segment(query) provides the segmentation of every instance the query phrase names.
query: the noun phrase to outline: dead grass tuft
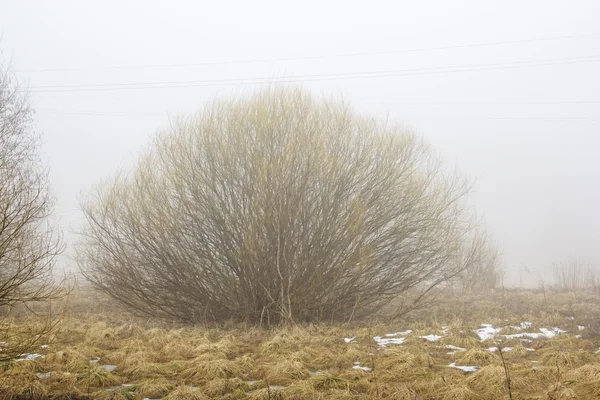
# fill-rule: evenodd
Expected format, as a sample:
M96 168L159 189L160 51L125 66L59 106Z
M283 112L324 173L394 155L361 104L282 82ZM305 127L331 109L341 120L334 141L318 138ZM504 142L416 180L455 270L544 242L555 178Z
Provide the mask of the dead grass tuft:
M17 382L9 380L2 380L0 383L0 400L45 400L49 399L48 393L45 387L39 382L34 380L26 382Z
M120 379L111 373L106 371L102 367L95 365L88 365L86 371L81 374L79 381L80 384L85 387L101 387L114 386L120 383Z
M312 383L313 387L319 390L340 389L349 389L350 385L348 381L337 376L333 375L329 373L323 373L325 374L320 374L313 377L309 380Z
M492 398L501 398L506 392L506 375L503 367L499 365L489 365L483 367L467 378L467 382L472 389L480 393L484 393Z
M251 388L248 384L242 380L238 378L234 378L226 379L221 378L208 381L202 388L203 393L207 395L212 398L217 398L235 392L246 392Z
M594 357L589 353L580 350L572 352L559 351L547 350L540 358L540 364L548 366L553 366L561 368L574 368L594 361Z
M283 390L279 389L273 389L263 388L252 391L248 393L248 399L253 400L285 400L286 398Z
M489 350L480 348L475 348L466 351L456 363L456 365L467 365L484 366L499 362L499 357L495 353L491 353Z
M214 360L210 361L200 360L193 360L190 367L181 372L181 377L192 381L193 382L202 382L222 378L234 378L241 374L241 371L237 363L230 360L222 359L220 360Z
M563 384L559 382L551 386L546 393L546 395L548 400L565 400L578 398L576 394L572 389L567 387Z
M209 398L205 395L198 389L182 386L174 390L165 397L164 396L163 400L208 400Z
M271 385L288 385L295 381L308 378L310 373L308 369L299 361L286 360L270 365L265 365L263 368L263 374L266 381Z
M136 393L143 398L160 398L164 397L173 390L175 386L166 379L164 378L158 378L160 379L155 379L141 382L138 386Z

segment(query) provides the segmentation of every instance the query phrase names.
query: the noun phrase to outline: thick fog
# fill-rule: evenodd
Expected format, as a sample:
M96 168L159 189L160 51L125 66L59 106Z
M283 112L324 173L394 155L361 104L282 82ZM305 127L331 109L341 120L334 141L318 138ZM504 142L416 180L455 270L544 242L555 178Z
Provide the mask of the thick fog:
M600 83L600 2L595 0L563 1L335 1L273 2L125 1L55 1L5 1L0 3L0 48L3 62L10 64L36 110L36 129L44 135L43 154L50 171L52 188L57 198L56 218L71 245L82 220L77 198L97 182L131 163L158 128L169 126L169 118L198 110L208 100L252 90L262 83L286 81L298 82L315 93L343 95L359 111L401 122L426 136L452 169L456 167L475 182L472 201L504 253L504 263L509 270L508 283L519 284L523 267L531 271L523 279L531 282L555 263L577 258L600 262ZM64 268L73 268L69 256L62 259Z

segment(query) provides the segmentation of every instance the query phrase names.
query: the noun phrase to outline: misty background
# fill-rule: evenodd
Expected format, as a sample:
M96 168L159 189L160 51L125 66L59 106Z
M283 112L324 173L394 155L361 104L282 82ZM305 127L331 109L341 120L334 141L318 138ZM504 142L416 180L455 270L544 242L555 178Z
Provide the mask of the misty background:
M195 112L213 98L239 95L273 82L297 82L316 94L341 95L358 111L401 122L425 136L447 163L475 181L471 202L482 216L504 255L508 284L535 284L536 276L546 277L551 265L577 258L600 263L600 128L600 28L600 2L592 0L566 1L375 1L365 2L331 1L280 2L122 1L87 2L75 1L4 1L0 1L0 50L35 107L36 128L43 136L43 157L50 170L51 185L57 199L55 218L71 246L82 220L77 198L92 186L132 162L158 129L167 127L174 116ZM64 269L74 268L70 250L60 261ZM532 273L521 273L524 266Z

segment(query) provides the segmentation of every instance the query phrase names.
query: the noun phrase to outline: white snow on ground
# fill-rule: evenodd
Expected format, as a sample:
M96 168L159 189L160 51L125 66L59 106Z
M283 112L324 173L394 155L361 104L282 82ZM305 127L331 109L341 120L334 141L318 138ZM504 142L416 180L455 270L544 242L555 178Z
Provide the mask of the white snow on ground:
M507 352L513 350L513 348L511 347L503 347L502 350L502 352ZM487 349L491 352L496 352L498 349L498 347L491 347Z
M566 331L556 327L555 327L550 330L545 328L541 328L539 329L547 338L551 338L559 334L562 334L567 333Z
M378 336L373 337L373 338L379 347L382 348L386 347L388 345L398 344L402 344L406 339L406 337L392 338L383 338L379 336Z
M500 332L501 328L495 328L490 324L481 324L481 328L476 331L477 335L480 337L481 341L483 341L494 338L499 332Z
M577 326L579 331L581 331L585 329L585 326L579 325Z
M344 338L344 342L347 343L355 343L356 341L355 342L355 337L351 337L353 338Z
M360 366L360 362L355 362L353 367L351 368L354 370L360 370L368 372L370 372L372 369L368 367L364 367Z
M45 379L50 377L56 372L52 371L48 371L50 372L40 373L36 373L36 377L39 379Z
M49 345L41 345L40 348L43 349L48 349L49 347Z
M389 345L397 345L401 344L406 340L406 336L413 332L412 330L404 330L406 331L401 331L393 333L385 334L385 337L377 336L372 337L377 344L379 348L384 348Z
M569 320L574 320L575 319L574 316L567 316L569 317L564 317Z
M116 370L117 366L115 365L102 365L101 368L108 372L112 372Z
M553 329L541 328L540 327L539 332L523 332L515 334L505 335L501 335L507 339L523 339L521 340L531 339L536 340L542 338L552 338L557 335L567 333L566 331L557 327L551 328ZM490 324L482 324L480 329L476 331L482 342L483 341L493 338L499 334L502 328L495 328ZM526 327L531 327L531 323L527 322L524 322L520 324L522 330ZM513 327L511 328L520 329L519 327Z
M100 360L100 359L98 356L97 358L89 360L89 363L93 364L97 364Z
M442 338L443 336L436 335L434 334L429 334L431 335L421 336L420 337L420 338L427 340L431 342L435 342Z
M443 346L447 349L454 350L446 353L450 355L457 353L458 352L467 351L465 350L467 349L456 346L448 344L448 345Z
M447 349L454 350L458 352L465 351L467 350L464 348L463 348L449 344L444 346Z
M519 326L510 326L512 329L520 331L521 330L530 328L533 326L532 322L524 321L519 324Z
M385 334L386 337L403 336L405 336L413 332L412 330L405 330L407 331L403 331L394 333Z
M454 363L452 363L448 365L449 367L459 369L463 371L464 372L473 372L477 371L478 368L479 370L479 366L458 366Z
M21 357L15 361L27 361L34 360L40 358L45 358L45 355L34 353L30 353L26 354L22 354L18 357Z

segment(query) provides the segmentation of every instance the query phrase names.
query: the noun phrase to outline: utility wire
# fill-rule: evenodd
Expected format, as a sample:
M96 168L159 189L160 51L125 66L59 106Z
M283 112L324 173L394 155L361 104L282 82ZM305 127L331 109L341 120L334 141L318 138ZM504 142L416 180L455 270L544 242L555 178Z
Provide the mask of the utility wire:
M580 104L600 104L600 100L564 100L562 101L546 101L506 102L479 102L475 101L467 102L436 101L418 102L402 102L370 101L366 101L365 104L394 105L454 105L458 106L469 105L492 106L501 105L514 105L518 106L527 105L557 105ZM59 114L78 115L96 115L119 116L138 116L159 115L168 113L168 110L144 112L126 111L110 111L88 110L66 110L42 108L36 108L37 111ZM209 102L201 102L200 105L209 104Z
M199 87L213 86L284 83L349 79L379 78L397 76L435 74L507 69L594 62L600 61L600 55L572 57L498 63L463 65L417 68L393 70L338 73L301 75L290 78L268 78L264 77L256 78L235 78L189 81L177 81L95 84L61 85L31 86L27 89L31 93L64 92L87 91L126 90Z
M161 64L133 65L126 65L102 67L57 68L16 70L17 73L67 72L84 71L98 71L132 69L171 68L199 66L258 63L290 61L322 59L334 58L355 57L384 55L406 53L447 50L452 49L471 48L515 44L559 40L587 37L599 36L600 33L586 33L584 34L579 34L559 36L490 42L465 44L454 45L407 49L372 52L346 53L327 55L318 55L276 58L218 61L211 61L195 63Z

